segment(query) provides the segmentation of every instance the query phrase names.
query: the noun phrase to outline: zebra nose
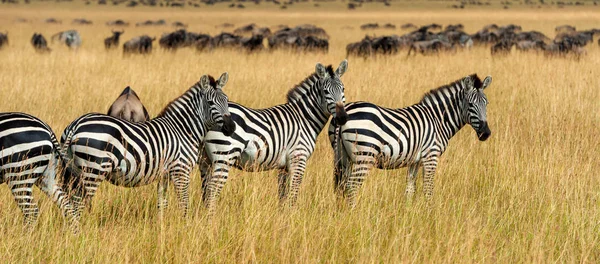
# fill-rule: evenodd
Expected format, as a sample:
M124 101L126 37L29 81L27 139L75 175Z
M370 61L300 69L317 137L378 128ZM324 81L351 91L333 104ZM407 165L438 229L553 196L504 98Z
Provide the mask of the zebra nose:
M235 122L234 122L229 114L225 114L224 116L223 114L223 123L221 128L221 132L226 136L231 136L235 132L236 126Z
M486 141L489 137L491 134L491 130L490 130L487 122L483 122L481 127L477 133L478 139L481 141Z

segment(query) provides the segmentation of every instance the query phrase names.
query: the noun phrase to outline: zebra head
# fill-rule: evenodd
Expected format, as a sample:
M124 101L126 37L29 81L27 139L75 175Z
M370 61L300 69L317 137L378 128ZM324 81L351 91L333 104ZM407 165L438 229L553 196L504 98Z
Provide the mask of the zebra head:
M209 130L216 126L220 126L222 131L226 136L230 136L234 133L236 126L231 117L228 108L228 96L223 92L223 88L228 80L228 73L224 72L217 81L211 76L207 75L201 76L200 85L202 92L203 101L205 101L204 108L204 112L207 113L206 119L206 123Z
M463 84L465 95L465 100L463 106L463 117L466 123L470 124L477 134L478 139L481 141L486 141L491 134L491 132L487 122L487 107L488 101L484 91L492 82L492 76L487 76L482 82L476 74L474 74L464 78L462 82Z
M347 115L344 108L345 100L344 89L344 85L340 79L341 76L346 72L348 65L347 60L343 60L334 72L331 65L326 67L319 63L316 64L316 74L318 77L318 87L320 87L322 101L321 103L323 108L330 114L332 114L338 125L344 125L347 120Z

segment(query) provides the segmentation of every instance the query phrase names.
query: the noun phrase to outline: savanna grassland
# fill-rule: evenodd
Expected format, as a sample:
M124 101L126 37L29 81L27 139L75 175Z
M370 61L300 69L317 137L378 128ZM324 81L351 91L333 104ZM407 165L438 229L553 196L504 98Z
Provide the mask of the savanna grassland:
M36 194L41 205L41 215L33 232L24 232L21 215L7 187L0 188L0 258L3 262L86 263L102 262L290 263L392 263L405 262L460 263L600 262L600 49L595 42L587 47L588 54L580 59L550 58L536 54L514 53L504 57L491 58L489 48L477 47L471 50L436 56L407 58L403 52L396 56L367 59L349 58L349 70L343 77L347 101L366 100L389 107L403 107L417 102L426 91L473 73L493 76L493 84L486 91L489 100L488 121L493 135L485 142L479 142L472 128L466 127L453 138L439 165L432 205L428 207L419 187L415 201L408 205L404 196L406 169L391 171L374 170L363 186L357 207L352 210L338 204L333 193L332 152L323 133L308 166L296 208L279 208L276 172L245 173L234 169L222 194L215 217L209 222L202 204L199 172L192 176L190 216L183 219L170 189L170 205L161 223L156 208L156 184L130 190L104 183L94 199L92 210L84 214L80 235L71 235L56 207L39 190ZM285 102L286 91L314 71L316 61L336 66L345 56L345 44L360 40L366 33L357 27L366 22L430 24L463 23L470 34L489 23L522 25L524 30L538 30L554 37L554 26L569 23L581 29L599 27L600 9L592 7L575 9L507 10L488 8L453 11L446 9L386 9L366 8L350 12L341 4L317 9L310 6L286 11L258 7L230 11L222 6L184 10L110 7L90 8L82 5L46 3L28 6L0 6L0 31L9 30L10 46L0 51L0 111L20 111L30 113L48 122L59 136L66 125L86 112L104 112L123 88L129 85L136 90L153 116L206 73L218 76L226 70L231 75L225 89L231 100L257 109ZM240 26L253 22L265 26L311 23L325 28L331 37L328 54L299 54L282 51L253 53L219 50L203 54L187 48L173 53L156 48L150 56L122 57L122 49L106 52L101 40L111 34L104 22L119 18L133 23L149 19L178 20L189 24L188 30L215 34L222 30L214 26L227 22ZM45 55L35 53L28 40L35 31L47 36L72 27L80 31L84 45L76 52L52 43L52 53ZM126 26L122 41L141 34L158 36L175 28ZM83 17L95 22L91 26L72 26L70 20ZM376 35L405 33L401 29L373 31ZM62 19L62 26L42 23L47 17ZM29 23L13 22L18 18L30 19Z

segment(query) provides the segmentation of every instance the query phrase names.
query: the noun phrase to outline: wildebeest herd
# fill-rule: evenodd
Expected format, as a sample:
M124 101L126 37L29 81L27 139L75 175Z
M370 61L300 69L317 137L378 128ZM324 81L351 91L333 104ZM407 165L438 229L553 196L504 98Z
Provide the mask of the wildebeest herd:
M454 52L460 49L468 49L474 46L489 46L492 55L510 54L513 45L518 50L524 52L541 52L546 55L557 56L572 54L577 57L586 54L584 47L588 44L593 42L594 35L600 33L600 29L593 29L578 31L574 26L564 25L556 27L556 36L552 39L538 31L523 31L521 26L511 24L504 26L499 26L495 24L486 25L480 30L473 34L465 33L463 24L448 25L444 27L438 24L431 24L422 26L406 34L374 37L366 36L360 41L346 45L347 56L368 57L374 55L386 55L395 54L402 50L408 50L406 54L437 54L441 52ZM400 27L404 29L414 28L414 24L407 24Z
M379 55L393 55L403 51L408 55L428 55L469 49L474 46L487 46L493 56L509 54L513 48L522 52L538 52L552 56L562 56L571 54L578 58L587 53L584 47L593 41L596 34L600 33L600 29L577 30L574 26L566 25L557 26L555 30L556 34L553 39L538 31L523 31L521 26L512 24L501 26L491 24L472 34L467 33L462 24L451 24L444 27L435 23L418 27L410 22L399 26L400 30L412 30L402 35L365 36L361 41L348 44L346 48L347 56L369 57ZM190 47L200 51L208 51L220 48L232 48L251 52L267 50L285 49L300 52L329 52L329 36L323 28L308 24L291 27L281 25L271 28L249 24L235 29L231 32L223 32L212 36L208 34L192 32L185 29L187 25L177 21L172 25L181 29L162 34L158 39L158 43L161 48L173 51L181 48ZM150 54L157 37L142 35L128 39L122 46L124 54ZM54 34L51 38L52 42L57 41L73 49L80 48L83 39L77 30L66 30ZM42 34L36 33L31 38L31 45L40 53L51 52L48 42ZM107 50L117 48L125 30L116 31L112 30L111 35L104 39L104 45ZM361 26L364 31L382 28L395 31L396 26L388 23L382 26L377 23L368 23ZM149 20L137 23L136 26L162 26L168 23L161 19L155 21ZM127 27L129 23L122 20L115 20L105 23L110 26ZM8 32L0 33L0 48L8 44ZM93 22L83 19L75 19L72 23L85 25ZM58 24L56 19L49 19Z

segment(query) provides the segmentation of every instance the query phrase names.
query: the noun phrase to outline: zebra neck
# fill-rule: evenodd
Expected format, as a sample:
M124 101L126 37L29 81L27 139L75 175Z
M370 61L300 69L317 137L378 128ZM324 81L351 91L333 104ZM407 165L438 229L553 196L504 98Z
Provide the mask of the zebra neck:
M302 97L295 100L287 103L289 105L296 111L301 119L301 123L309 129L311 134L315 139L318 135L323 129L329 118L331 114L324 109L320 94L319 89L315 83Z
M169 104L166 109L150 122L157 124L167 125L171 131L190 137L191 136L195 141L199 142L203 139L206 130L202 105L193 97L187 98L182 96Z
M434 91L429 94L422 100L421 104L427 105L431 110L431 112L435 120L437 120L439 125L438 130L443 137L449 140L451 138L461 129L465 126L463 109L462 104L464 97L461 87L453 86L449 86L442 90Z

